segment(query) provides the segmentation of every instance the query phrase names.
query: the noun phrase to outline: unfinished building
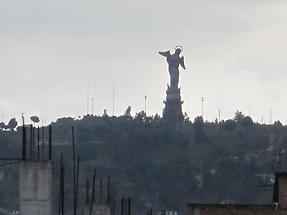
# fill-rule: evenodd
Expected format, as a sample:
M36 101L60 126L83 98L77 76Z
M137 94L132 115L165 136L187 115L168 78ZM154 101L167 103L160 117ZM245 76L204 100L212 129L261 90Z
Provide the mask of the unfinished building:
M191 203L187 205L187 211L188 215L283 215L287 215L287 173L277 173L275 177L275 182L273 194L273 203L265 205L255 204L199 204Z

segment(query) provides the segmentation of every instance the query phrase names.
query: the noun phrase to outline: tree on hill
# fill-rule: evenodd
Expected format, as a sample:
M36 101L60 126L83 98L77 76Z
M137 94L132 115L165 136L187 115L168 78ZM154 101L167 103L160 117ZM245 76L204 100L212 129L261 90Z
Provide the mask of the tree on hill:
M223 129L226 131L233 131L235 129L236 125L235 121L230 119L229 119L225 121L224 121L223 125Z
M0 125L1 130L7 129L6 128L6 126L4 122L1 122Z
M244 115L241 111L236 111L235 113L234 120L235 122L239 122L243 120L245 116Z
M143 122L146 116L145 112L143 111L138 112L140 113L136 113L136 115L134 119L137 121L139 121Z
M31 116L30 118L33 123L39 123L40 120L38 116Z
M10 120L7 125L6 128L11 130L11 131L15 129L18 123L17 122L15 118L14 118L10 119Z
M251 203L265 201L269 201L269 190L262 189L258 185L269 181L263 181L261 175L271 174L274 162L273 154L268 148L287 150L287 127L281 125L278 129L273 125L268 126L257 124L252 124L252 119L247 116L241 117L238 123L231 119L216 124L203 121L202 117L197 117L193 123L183 123L176 132L167 127L159 114L153 117L147 116L142 111L135 117L130 119L122 116L103 117L87 116L82 119L62 118L53 123L53 140L56 142L71 143L71 126L74 125L77 145L77 151L81 156L81 174L79 178L79 190L83 190L86 176L96 168L101 176L110 175L114 186L114 198L119 199L125 193L136 197L133 206L135 214L145 210L147 205L152 204L154 209L173 208L183 214L187 202L219 202L225 199L230 199L240 203ZM9 131L0 133L0 157L15 157L21 153L21 129L17 129L19 133ZM17 172L14 167L8 169L15 172L13 176L0 185L1 195L9 207L13 208L13 202L18 198L16 189L12 191L13 187L17 188ZM53 155L57 170L59 166L60 156L64 152L66 161L72 159L71 144L54 145ZM282 157L282 171L287 171L287 159ZM67 162L67 171L72 170L71 162ZM59 174L55 174L55 185L57 185ZM67 180L67 186L72 187L72 180ZM72 198L71 192L67 192L67 198ZM10 192L3 192L6 187ZM237 133L242 133L242 139ZM252 129L248 129L250 125L252 125ZM53 198L56 202L56 194Z
M278 120L274 122L274 126L276 127L280 127L279 128L283 126L282 123Z
M131 118L132 118L131 113L131 106L128 106L124 114L124 117Z
M194 139L195 141L201 143L199 142L203 142L203 140L204 140L206 136L204 132L204 126L203 117L201 116L199 116L195 118L194 123Z
M253 125L253 121L251 117L250 116L246 116L240 121L242 122L240 122L242 126L247 127L249 127Z

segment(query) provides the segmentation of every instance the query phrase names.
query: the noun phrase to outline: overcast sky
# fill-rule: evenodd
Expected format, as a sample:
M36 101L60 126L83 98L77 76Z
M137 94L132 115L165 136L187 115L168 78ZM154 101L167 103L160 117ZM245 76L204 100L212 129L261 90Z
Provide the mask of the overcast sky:
M286 71L287 67L287 4L286 0L156 0L102 0L48 0L11 0L0 2L0 109L1 119L6 121L13 116L20 117L22 112L28 117L38 115L47 121L54 120L59 117L68 116L76 117L87 113L87 82L90 87L90 100L94 99L94 112L101 115L105 109L112 114L113 80L115 84L115 114L120 116L130 104L133 113L144 109L144 96L147 95L147 113L151 115L157 113L161 114L164 107L165 92L169 77L165 60L157 51L173 50L176 45L183 45L187 71L180 70L180 83L182 91L183 109L192 119L201 113L201 97L204 97L204 118L211 121L218 117L218 110L221 109L221 118L232 118L237 109L248 115L249 111L254 121L261 121L262 115L265 123L269 123L269 113L272 108L272 120L280 119L284 124L287 119L287 75Z

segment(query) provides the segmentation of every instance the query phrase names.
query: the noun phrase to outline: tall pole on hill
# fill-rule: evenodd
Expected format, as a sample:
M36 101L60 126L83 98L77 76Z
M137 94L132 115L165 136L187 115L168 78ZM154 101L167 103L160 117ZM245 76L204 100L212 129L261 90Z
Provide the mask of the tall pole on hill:
M145 105L144 103L145 107L144 106L145 116L146 114L146 105L147 97L146 94L144 98L145 100Z
M272 109L270 109L269 112L269 124L272 124Z
M219 108L218 115L218 122L220 122L221 118L221 110Z
M94 113L94 98L92 96L92 116Z
M115 100L115 81L113 81L113 90L112 94L113 92L112 99L113 99L112 104L112 112L114 117Z
M202 117L203 119L203 115L204 103L204 97L202 97L201 100L201 107Z
M89 80L87 83L87 116L89 113Z

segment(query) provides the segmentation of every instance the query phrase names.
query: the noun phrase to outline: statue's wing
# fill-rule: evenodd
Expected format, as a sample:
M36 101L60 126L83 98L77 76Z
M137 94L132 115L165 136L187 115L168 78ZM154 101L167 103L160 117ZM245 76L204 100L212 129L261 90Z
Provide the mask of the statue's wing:
M165 57L171 56L170 55L170 51L166 51L164 52L159 52L159 54Z
M183 55L180 59L180 64L183 69L186 69L184 62L184 58Z

